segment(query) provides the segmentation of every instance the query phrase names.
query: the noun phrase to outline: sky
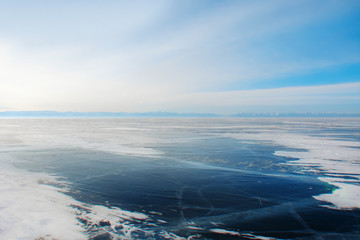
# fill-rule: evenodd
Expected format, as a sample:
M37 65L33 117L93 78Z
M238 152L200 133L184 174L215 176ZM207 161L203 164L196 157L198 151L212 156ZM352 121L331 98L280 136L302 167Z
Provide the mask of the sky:
M231 114L245 112L327 112L360 113L360 0L342 0L233 0L141 0L124 1L78 0L49 1L45 0L0 0L0 111L69 111L92 112L102 111L113 112L148 112L157 111Z

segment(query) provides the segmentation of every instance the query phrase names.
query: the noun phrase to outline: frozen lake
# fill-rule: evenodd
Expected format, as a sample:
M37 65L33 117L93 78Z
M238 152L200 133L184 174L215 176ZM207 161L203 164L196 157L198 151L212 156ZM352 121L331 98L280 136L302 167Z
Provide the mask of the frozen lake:
M356 239L360 232L360 118L304 119L300 118L246 119L150 119L0 119L0 239L126 239Z

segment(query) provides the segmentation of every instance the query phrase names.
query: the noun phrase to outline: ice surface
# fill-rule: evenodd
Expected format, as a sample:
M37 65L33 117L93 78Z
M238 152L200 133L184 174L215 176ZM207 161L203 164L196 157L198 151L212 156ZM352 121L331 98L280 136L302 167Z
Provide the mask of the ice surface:
M247 239L272 239L250 231L241 232L224 226L224 222L234 219L240 224L256 223L289 213L296 223L304 228L306 234L317 234L297 212L301 208L312 208L315 201L327 207L326 211L335 211L329 209L348 210L359 208L360 190L360 146L357 120L298 120L286 119L280 120L258 119L254 120L230 119L208 120L201 119L189 120L133 120L37 119L8 119L0 121L0 239L35 239L41 237L51 239L86 239L98 236L109 236L114 239L197 239L203 232ZM130 156L145 159L151 163L140 166L145 173L153 161L164 167L164 171L145 175L157 183L162 184L167 181L168 192L174 191L176 204L170 209L180 216L176 226L172 226L171 218L165 218L166 214L157 209L149 211L129 211L122 207L103 204L91 204L72 197L66 192L74 183L56 176L52 176L44 172L31 172L16 168L11 163L17 163L17 168L27 161L20 156L38 157L35 153L49 151L47 156L56 155L55 149L80 149L111 153L117 156ZM278 202L276 197L261 198L261 193L246 189L246 184L253 183L257 186L267 185L261 180L279 176L286 181L297 177L301 172L307 182L308 173L329 185L333 192L322 191L323 194L314 194L312 198L291 202L285 198L284 203ZM277 150L268 154L280 159L286 159L283 164L291 167L296 165L296 175L284 172L279 173L267 172L266 163L254 166L265 168L252 170L242 169L240 163L249 161L246 166L252 166L251 157L259 157L258 162L269 160L262 155L250 152L261 148L245 148L249 145L267 145ZM223 193L212 185L194 186L187 182L183 187L180 180L166 171L171 169L167 166L176 166L185 171L176 173L180 176L187 171L207 172L196 177L200 185L202 177L206 178L210 176L213 183L222 176L226 181ZM242 209L232 214L224 213L226 206L216 207L212 201L220 201L225 192L229 196L236 197L249 205L249 209ZM223 146L216 145L223 138L230 139L236 145L244 145L245 156L225 159L222 155L228 154L229 146L222 142ZM130 179L139 180L143 198L166 199L171 195L146 192L148 184L140 174ZM210 215L197 219L197 224L188 221L186 214L192 215L188 208ZM202 141L208 141L215 138L212 153L220 152L217 157L204 154L209 148L202 148ZM135 164L115 170L125 176L138 173L138 169L132 170ZM80 180L85 183L92 180L112 176L106 172L95 176L90 173ZM233 190L230 184L237 180L245 181L241 188ZM205 195L213 192L204 190L212 188L219 192L217 196ZM162 191L165 186L153 186L155 190ZM188 232L175 231L182 227ZM179 186L179 191L168 186ZM211 215L216 211L220 214L216 216ZM159 232L164 225L168 227ZM125 162L126 158L117 158ZM76 159L70 154L69 159ZM197 146L190 150L189 146ZM178 150L183 146L183 152ZM209 175L208 173L222 173Z
M87 239L83 233L83 229L80 225L76 218L75 210L69 206L75 203L72 198L64 194L60 193L58 188L43 184L39 184L39 182L52 182L54 179L44 174L37 174L19 170L1 163L0 174L0 190L1 194L0 201L0 239L36 239L41 237L50 236L56 239Z
M44 120L38 119L6 120L2 119L1 122L19 122L15 125L4 124L0 125L2 135L0 138L0 146L11 146L18 149L66 148L80 148L92 150L96 150L128 155L141 156L146 156L150 157L159 155L162 152L148 147L143 146L157 141L149 134L142 134L145 130L133 128L133 131L129 131L131 128L109 128L112 124L117 127L117 122L109 121L102 122L94 120L89 123L85 120L57 119Z
M349 181L346 184L346 179L341 180L341 181L337 178L331 178L325 177L327 178L318 178L335 186L339 188L335 190L330 194L324 194L316 196L315 197L317 200L329 202L333 204L333 206L326 206L328 207L332 207L336 209L342 209L349 210L353 208L360 208L360 185L354 184L352 182L359 183L355 181Z
M286 157L295 159L292 161L288 161L289 166L290 164L302 166L304 171L317 173L321 175L320 180L338 187L339 189L330 194L324 194L319 196L315 196L316 199L334 204L331 206L327 206L342 209L360 208L359 201L355 201L360 197L360 141L351 141L339 138L339 135L335 135L323 134L326 136L313 136L314 133L310 132L307 134L296 132L290 132L299 126L294 127L274 125L270 125L265 129L258 129L255 125L250 133L230 133L222 134L222 136L231 137L246 141L251 140L262 141L266 144L271 144L293 148L289 150L274 151L274 155ZM317 125L323 126L325 124L320 122L314 123L310 121L294 122L289 121L288 123L294 124ZM349 184L347 179L349 176L357 180ZM327 174L331 176L339 176L336 178L330 177L326 177ZM356 136L360 133L357 132L351 133ZM293 150L298 148L299 151Z
M218 228L213 228L215 229L210 229L209 231L214 233L226 235L242 237L240 238L245 239L262 240L276 240L275 238L269 237L260 236L249 233L241 233L234 231L227 230Z
M87 239L93 234L99 234L99 228L103 225L109 226L109 232L120 234L121 238L131 238L133 232L141 230L132 223L134 222L141 221L146 221L149 217L143 213L126 211L119 208L87 204L78 201L63 193L64 189L49 185L49 183L56 184L67 184L47 175L40 173L33 173L16 169L3 163L2 162L0 170L0 239L19 239L30 240L44 238L70 240L76 240Z
M231 235L238 236L242 235L240 233L233 231L226 230L222 229L210 229L211 232L222 234L226 234Z

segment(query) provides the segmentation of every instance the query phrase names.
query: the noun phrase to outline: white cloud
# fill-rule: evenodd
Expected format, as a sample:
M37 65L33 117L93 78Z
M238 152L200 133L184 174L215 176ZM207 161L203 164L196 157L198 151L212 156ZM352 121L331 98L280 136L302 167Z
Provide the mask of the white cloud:
M358 61L357 55L323 59L322 57L311 59L301 58L298 53L291 59L284 52L274 56L270 48L257 48L269 38L340 14L350 7L337 1L325 5L320 1L309 6L303 2L283 1L259 2L249 1L217 3L216 6L202 7L201 3L169 1L157 1L150 4L146 1L130 3L112 3L99 5L95 2L85 6L74 2L71 9L67 3L58 5L47 4L39 6L38 10L25 4L20 7L4 8L13 14L4 14L0 19L4 30L0 35L0 105L16 110L103 111L123 111L176 110L179 104L183 110L188 106L190 110L194 104L185 98L198 99L196 105L212 107L226 103L232 106L243 104L236 92L208 93L191 93L217 89L228 89L234 82L239 88L280 76L295 74L309 70ZM251 104L261 104L261 98L250 96L262 92L240 91ZM211 95L222 100L216 103L204 101ZM5 20L13 21L13 27L4 24ZM265 103L278 102L274 97L268 96L272 100ZM53 12L56 7L59 11Z

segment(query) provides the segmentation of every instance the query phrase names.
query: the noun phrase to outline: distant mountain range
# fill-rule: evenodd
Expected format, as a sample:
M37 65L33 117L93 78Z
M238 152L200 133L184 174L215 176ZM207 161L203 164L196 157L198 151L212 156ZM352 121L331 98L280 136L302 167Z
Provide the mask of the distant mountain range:
M137 113L115 112L68 112L46 111L4 111L0 113L0 117L17 118L151 118L174 118L178 117L201 118L212 118L231 117L238 118L245 117L249 118L254 117L272 117L270 118L279 117L360 117L360 113L358 114L334 113L316 113L312 112L308 113L241 113L229 115L216 114L210 113L187 113L165 112L147 112Z
M140 117L138 118L145 117L162 117L160 118L167 117L222 117L222 115L213 114L207 113L184 113L162 112L147 112L137 113L115 112L68 112L46 111L5 111L0 113L0 117L55 117L53 118L59 117L72 118L70 117L79 118L122 118Z

